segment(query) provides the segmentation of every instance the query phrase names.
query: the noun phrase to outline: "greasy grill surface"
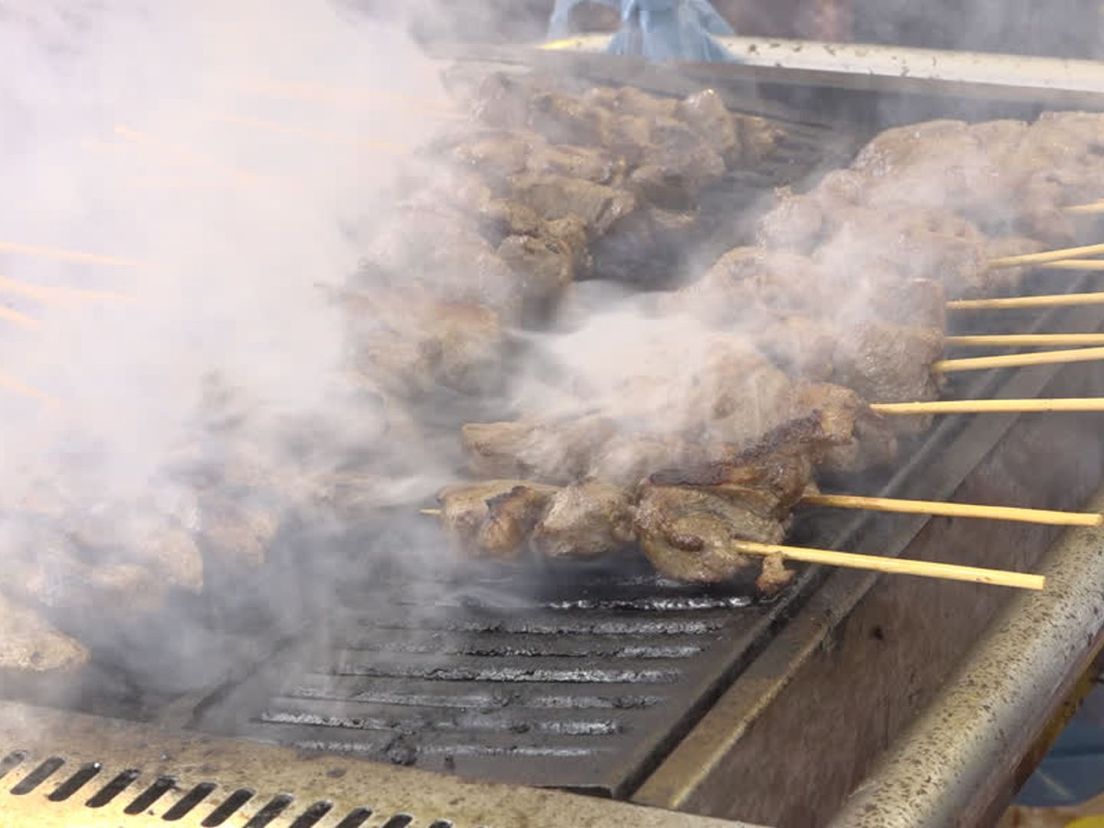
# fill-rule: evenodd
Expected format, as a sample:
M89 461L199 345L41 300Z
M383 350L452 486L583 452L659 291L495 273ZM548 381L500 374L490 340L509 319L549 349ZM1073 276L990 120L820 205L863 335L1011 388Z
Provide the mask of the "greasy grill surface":
M656 582L653 577L608 571L563 573L543 583L529 574L454 587L450 599L430 605L418 599L446 586L421 582L347 586L325 623L259 674L208 710L199 726L316 750L349 752L392 762L498 780L623 793L649 768L661 749L688 725L690 714L711 700L784 604L753 606L740 590L710 592Z

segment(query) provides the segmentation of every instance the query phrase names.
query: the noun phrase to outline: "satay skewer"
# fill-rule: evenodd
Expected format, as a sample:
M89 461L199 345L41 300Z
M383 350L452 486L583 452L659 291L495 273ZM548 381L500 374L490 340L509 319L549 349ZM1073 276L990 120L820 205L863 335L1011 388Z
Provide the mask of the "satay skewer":
M33 299L40 302L87 301L128 302L134 301L134 297L126 294L107 291L38 285L19 280L12 279L4 276L0 276L0 293L11 293Z
M1060 350L940 360L931 364L934 373L947 373L988 369L1085 362L1104 360L1104 347L1074 348Z
M777 556L787 560L838 567L969 582L1034 590L1044 590L1046 577L1040 575L951 564L842 552L824 549L791 546L734 540L731 547L736 551L745 554L766 557Z
M135 259L104 255L82 251L78 251L0 240L0 252L11 252L30 256L82 263L124 267L148 267L149 263Z
M890 403L874 403L869 405L870 410L876 413L890 415L976 414L983 413L1104 412L1104 397L1082 398L957 400L945 400Z
M1045 578L1039 575L958 565L843 552L809 547L798 547L738 540L732 540L733 551L755 556L774 557L808 563L896 574L904 574L948 580L954 580L1026 589L1042 590L1045 586ZM442 510L422 509L422 514L439 515Z
M1104 346L1104 333L1057 333L1055 334L995 334L948 336L943 339L947 345L962 347L1001 347Z
M1090 245L1023 254L997 258L989 261L988 266L995 269L1031 265L1039 265L1051 262L1082 257L1098 256L1104 254L1104 244Z
M0 373L0 389L21 396L33 399L52 407L57 405L60 401L51 395L8 375Z
M832 494L805 495L800 502L804 505L897 513L998 520L1047 525L1076 526L1104 526L1104 514L971 504Z
M997 520L1047 525L1074 526L1104 526L1104 514L960 503L955 503L835 494L820 494L802 496L800 503L807 506L838 508L896 513ZM425 508L418 511L424 516L441 517L444 511L438 508Z
M1104 304L1104 292L1056 294L980 299L964 299L948 301L945 306L949 310L973 310L1037 308L1063 306L1076 306Z
M41 327L42 321L28 315L0 305L0 319L17 325L21 327L30 329Z
M1037 266L1039 269L1052 270L1099 271L1104 270L1104 260L1096 259L1063 259L1061 260L1044 263Z
M1063 212L1074 214L1095 214L1104 213L1104 200L1090 202L1076 205L1072 205L1062 208Z

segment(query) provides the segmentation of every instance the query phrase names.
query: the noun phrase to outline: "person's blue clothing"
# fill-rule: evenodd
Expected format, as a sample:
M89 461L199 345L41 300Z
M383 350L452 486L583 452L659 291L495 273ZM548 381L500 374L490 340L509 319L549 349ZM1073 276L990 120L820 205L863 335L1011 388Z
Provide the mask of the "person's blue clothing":
M654 61L676 61L699 62L729 61L734 58L710 35L734 35L734 30L707 0L592 0L620 11L621 21L619 30L612 38L607 51L613 54L642 57ZM572 10L586 0L557 0L549 24L549 39L557 39L570 35L570 17Z

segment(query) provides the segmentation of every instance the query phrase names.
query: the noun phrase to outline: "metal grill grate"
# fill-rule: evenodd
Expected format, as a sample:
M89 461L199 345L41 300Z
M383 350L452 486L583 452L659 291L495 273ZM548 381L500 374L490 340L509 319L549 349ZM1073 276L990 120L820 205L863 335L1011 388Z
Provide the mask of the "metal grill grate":
M248 682L209 708L197 725L202 729L236 734L310 750L351 753L375 759L497 781L530 783L621 795L648 770L657 753L689 723L683 719L708 702L784 605L750 605L746 590L713 591L658 584L653 576L626 573L627 562L615 562L610 570L582 572L572 567L552 578L534 579L531 574L455 587L447 604L427 608L416 596L434 594L425 583L347 584L318 629Z

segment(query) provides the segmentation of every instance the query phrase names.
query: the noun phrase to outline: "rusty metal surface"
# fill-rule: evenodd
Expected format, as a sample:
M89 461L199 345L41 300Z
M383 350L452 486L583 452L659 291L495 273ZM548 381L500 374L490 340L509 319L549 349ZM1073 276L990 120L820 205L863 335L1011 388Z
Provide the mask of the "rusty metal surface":
M292 828L538 828L560 826L604 828L718 828L729 823L551 791L466 782L423 772L331 756L304 756L291 750L193 734L184 734L121 721L8 703L0 704L0 826L68 826L120 828L156 825ZM116 776L130 770L129 780L107 803L102 792ZM53 759L58 766L32 786L44 761ZM238 791L245 800L236 810L223 804ZM285 808L270 820L264 819L283 802ZM189 811L180 804L191 797L197 800ZM161 796L151 786L164 779Z
M831 824L861 828L922 828L929 826L990 824L1013 794L1018 762L1104 644L1104 529L1088 528L1066 532L1048 555L1043 571L1049 580L1044 593L1016 596L998 617L950 683L868 779L855 792ZM1089 506L1096 511L1104 511L1104 491Z

